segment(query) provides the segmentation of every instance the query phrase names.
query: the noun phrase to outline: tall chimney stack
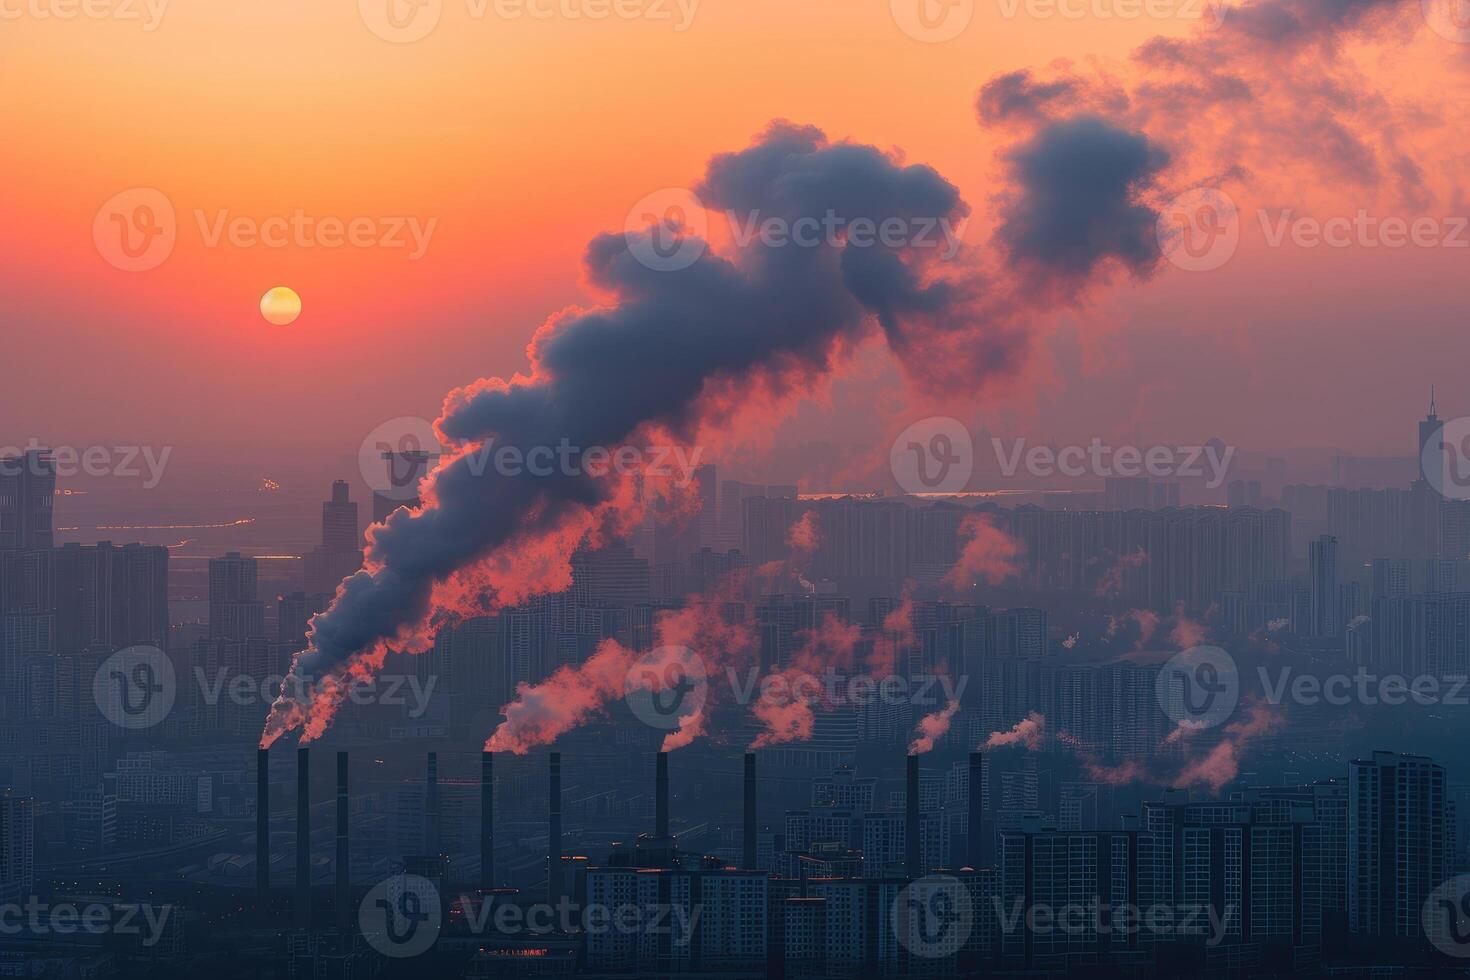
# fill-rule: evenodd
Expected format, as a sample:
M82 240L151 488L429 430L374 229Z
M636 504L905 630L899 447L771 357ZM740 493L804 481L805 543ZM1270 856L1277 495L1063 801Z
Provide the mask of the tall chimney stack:
M559 903L562 871L561 866L562 823L561 802L561 754L557 752L550 752L548 851L548 904L554 909Z
M437 753L429 752L427 756L427 767L425 797L425 825L424 842L425 852L432 857L437 857L441 852L440 823L440 799L439 795Z
M747 870L755 870L757 861L757 842L756 838L757 818L756 774L756 756L752 751L744 754L744 786L743 829L743 867Z
M919 756L910 754L907 758L906 784L906 871L910 878L920 878L922 865L920 831L919 779Z
M494 754L486 750L482 755L481 778L481 819L480 823L481 887L487 889L495 887L494 878L494 801L493 781Z
M297 755L297 829L295 895L295 917L297 928L310 928L311 914L310 863L310 793L309 748L300 746Z
M261 747L257 752L256 872L257 910L264 914L269 909L270 872L269 750Z
M339 751L336 758L337 766L335 888L334 901L338 932L346 936L351 927L350 900L350 864L348 826L349 821L348 752Z
M656 816L655 837L659 839L665 839L669 837L669 796L668 753L661 751L656 758Z
M978 869L983 865L984 830L982 821L984 809L984 783L983 754L977 751L969 753L969 781L967 815L968 832L967 853L968 864L971 868Z

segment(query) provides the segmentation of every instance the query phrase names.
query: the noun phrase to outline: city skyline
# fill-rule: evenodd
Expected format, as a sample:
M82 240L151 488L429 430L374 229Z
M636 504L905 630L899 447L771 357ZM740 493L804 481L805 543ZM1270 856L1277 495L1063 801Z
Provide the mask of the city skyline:
M1470 252L1464 141L1470 0L385 0L220 6L169 0L0 0L0 121L10 134L0 234L0 793L0 973L39 980L219 977L224 980L899 978L1470 977L1470 392L1455 372L1470 304L1460 260Z

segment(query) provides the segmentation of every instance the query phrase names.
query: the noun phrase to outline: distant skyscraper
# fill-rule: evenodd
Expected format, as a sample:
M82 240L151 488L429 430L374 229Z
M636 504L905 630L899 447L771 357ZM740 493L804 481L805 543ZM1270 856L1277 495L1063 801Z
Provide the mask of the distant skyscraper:
M167 595L168 573L168 550L162 547L130 544L119 547L104 541L90 547L71 543L53 552L55 619L57 652L65 655L76 654L93 644L115 647L143 644L161 646L166 642L168 629Z
M1338 579L1338 543L1336 538L1329 535L1323 535L1310 543L1311 609L1310 636L1329 637L1339 635L1342 625Z
M326 609L330 602L331 595L317 593L297 592L277 597L277 639L281 644L303 644L309 622L312 616Z
M358 506L350 498L349 484L339 479L333 483L331 499L322 504L322 545L307 554L305 561L305 584L307 593L332 595L343 580L356 572L362 565L363 542L358 523Z
M0 457L0 550L15 549L50 549L54 545L52 514L56 486L55 457L47 450L31 450L16 456Z
M231 552L221 557L210 560L208 568L209 586L209 634L211 638L245 640L260 637L264 632L264 605L258 598L258 572L256 560L236 552Z
M1421 479L1417 484L1422 484L1424 478L1443 480L1446 457L1442 454L1443 447L1441 439L1444 423L1437 415L1434 391L1432 386L1429 411L1427 417L1418 423L1418 456L1421 468ZM1441 452L1438 457L1432 452L1437 447ZM1441 481L1440 486L1445 486Z
M1149 509L1152 501L1150 482L1147 477L1108 477L1105 479L1104 504L1106 511L1124 511L1138 509Z
M350 490L347 481L338 480L333 483L331 499L323 503L322 526L322 546L326 551L349 552L359 550L361 546L358 527L358 505L350 500Z
M1045 657L1047 650L1047 628L1048 618L1045 610L1033 608L1014 608L995 613L996 648L998 656L1031 660Z

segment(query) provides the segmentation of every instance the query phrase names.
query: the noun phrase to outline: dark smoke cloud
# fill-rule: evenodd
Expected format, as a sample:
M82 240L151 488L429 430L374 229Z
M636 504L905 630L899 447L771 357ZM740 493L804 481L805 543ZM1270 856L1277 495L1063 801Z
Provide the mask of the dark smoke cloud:
M313 739L329 724L339 701L334 680L376 670L390 649L422 649L435 630L458 619L566 586L569 553L631 507L625 482L585 474L506 478L484 470L476 448L493 439L496 446L618 446L652 431L686 443L750 392L794 392L830 370L843 346L863 338L876 317L895 350L912 358L941 322L952 337L983 326L963 305L975 288L928 280L944 258L938 248L869 246L772 247L755 241L728 259L705 249L692 265L676 272L652 270L638 260L639 235L595 238L585 254L589 280L611 298L605 308L564 313L544 325L531 343L531 375L478 381L449 395L438 427L451 454L425 489L425 507L398 511L371 532L366 568L344 583L330 609L315 619L308 649L297 658L292 674L317 681L321 692L311 704L278 699L262 739L267 743L294 728ZM904 165L872 147L829 142L819 130L777 122L748 149L714 158L698 191L710 208L785 218L897 219L960 222L969 214L955 187L929 167Z
M1116 259L1137 276L1150 272L1161 254L1157 233L1158 212L1139 202L1140 195L1149 190L1168 161L1168 155L1141 133L1125 131L1091 115L1047 125L1036 137L1008 154L1020 190L1008 205L998 235L1017 265L1046 284L1086 282L1101 261Z

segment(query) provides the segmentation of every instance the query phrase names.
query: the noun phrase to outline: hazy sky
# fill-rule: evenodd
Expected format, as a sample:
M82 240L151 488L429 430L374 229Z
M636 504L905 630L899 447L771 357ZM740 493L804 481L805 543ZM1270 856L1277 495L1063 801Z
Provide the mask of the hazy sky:
M999 73L1071 59L1130 80L1130 52L1154 35L1185 36L1202 27L1183 0L1177 16L1124 17L1110 0L1076 0L1076 19L1008 0L977 0L973 21L954 40L926 44L903 32L886 0L702 0L689 23L673 0L629 0L629 9L669 13L669 19L505 16L468 0L444 0L438 26L419 41L396 44L373 34L374 2L168 2L155 25L142 20L38 17L36 3L7 5L0 35L0 124L6 135L0 277L0 442L169 444L189 453L254 446L350 455L369 430L395 415L434 416L451 386L524 369L527 339L551 313L598 300L582 285L582 251L597 232L622 230L633 204L658 189L693 185L713 154L741 149L773 119L787 118L936 167L975 209L964 243L983 254L996 224L994 202L1007 188L1002 136L977 123L978 89ZM1337 446L1367 453L1406 452L1431 383L1438 383L1442 415L1470 414L1464 376L1470 232L1452 219L1465 215L1465 45L1438 35L1411 15L1370 40L1321 55L1353 105L1352 117L1422 171L1417 194L1389 178L1356 182L1292 157L1290 134L1252 130L1248 105L1216 119L1206 98L1194 122L1240 147L1230 187L1242 214L1239 252L1221 268L1193 273L1167 263L1145 283L1120 274L1060 315L1034 324L1025 372L976 403L906 387L875 344L782 437L872 434L879 447L907 422L938 409L1039 440L1131 436L1178 441L1219 436L1248 447ZM175 212L176 245L158 267L130 273L108 262L106 201L134 187L160 191ZM1285 208L1313 217L1433 218L1444 244L1399 246L1271 244ZM370 218L365 228L407 243L401 248L231 242L232 230L299 213L313 220ZM288 328L265 323L256 304L274 285L295 287L306 311ZM1194 139L1160 119L1154 140ZM596 8L597 0L556 0L572 13Z

